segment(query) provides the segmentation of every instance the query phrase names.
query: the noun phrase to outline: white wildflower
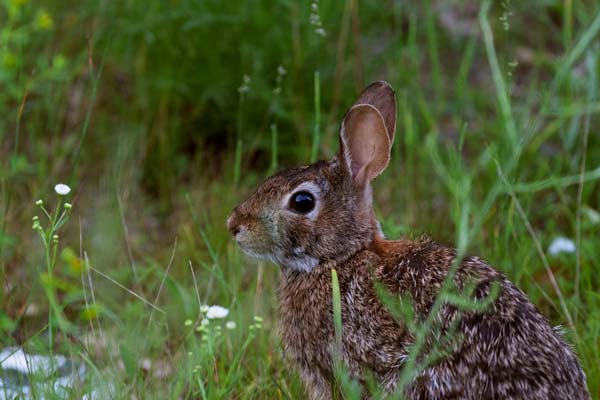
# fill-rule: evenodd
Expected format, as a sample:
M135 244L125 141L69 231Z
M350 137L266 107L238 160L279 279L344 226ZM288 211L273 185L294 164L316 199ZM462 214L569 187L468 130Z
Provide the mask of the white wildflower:
M214 305L209 307L208 311L206 313L206 318L211 319L220 319L225 318L229 314L229 310L221 306L217 305Z
M205 313L209 310L209 306L207 305L203 305L200 307L200 311L203 313Z
M251 80L250 76L245 74L244 76L243 74L243 82L241 86L239 87L238 88L238 92L241 94L249 93Z
M585 206L584 205L583 212L592 224L596 224L600 223L600 213L597 211L589 207Z
M141 366L143 370L149 371L152 367L152 362L150 359L146 358L145 358L143 359L142 360Z
M280 64L277 68L276 86L273 90L274 94L278 94L281 93L282 88L281 87L284 75L285 76L287 72L287 70L281 65Z
M326 37L326 32L323 28L319 28L315 30L315 33L319 35L324 37L325 35Z
M576 249L575 243L570 239L563 237L555 238L548 248L548 253L551 255L557 255L561 253L575 253Z
M68 195L70 193L71 189L68 185L60 183L54 186L56 187L54 188L56 193L62 196Z
M226 328L230 330L232 330L236 328L236 323L233 321L228 321L225 325Z

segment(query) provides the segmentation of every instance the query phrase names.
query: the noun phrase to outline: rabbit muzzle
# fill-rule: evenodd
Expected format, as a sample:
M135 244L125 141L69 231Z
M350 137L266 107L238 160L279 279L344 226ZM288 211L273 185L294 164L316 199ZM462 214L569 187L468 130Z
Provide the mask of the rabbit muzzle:
M272 259L272 250L270 244L271 240L260 222L244 215L236 210L227 218L227 229L230 232L239 248L248 256L260 259Z

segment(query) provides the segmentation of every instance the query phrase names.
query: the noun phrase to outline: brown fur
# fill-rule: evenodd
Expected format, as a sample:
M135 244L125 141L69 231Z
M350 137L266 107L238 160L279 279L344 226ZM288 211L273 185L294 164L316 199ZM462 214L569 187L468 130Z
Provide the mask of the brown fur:
M416 340L407 327L409 321L395 320L376 294L375 284L380 283L390 292L410 299L418 321L423 321L427 317L454 260L456 252L426 239L390 241L381 236L371 205L371 186L356 172L381 166L370 161L387 157L378 145L370 146L370 135L394 136L395 124L393 93L386 83L375 83L362 94L357 103L366 102L377 109L386 126L382 131L380 120L347 125L360 127L359 131L341 132L342 152L330 161L284 171L269 178L247 201L236 207L228 221L228 227L243 250L253 256L269 259L280 265L282 270L279 291L280 331L285 351L298 367L311 399L331 399L334 336L331 281L331 269L335 268L339 276L343 329L342 360L353 378L363 383L367 370L388 390L394 390L410 349ZM493 285L499 285L499 295L486 311L462 311L450 304L443 304L435 319L436 327L425 341L425 352L431 350L446 336L456 337L445 346L449 356L439 359L420 373L405 389L405 397L416 399L589 399L585 376L571 348L536 309L524 294L501 274L477 257L466 257L460 264L453 282L459 290L475 284L471 296L476 300L487 298ZM316 210L304 215L290 210L285 199L298 190L311 191L317 202ZM359 150L345 149L346 135L365 136L359 139L363 145ZM345 117L360 118L359 113ZM367 154L369 148L378 153Z

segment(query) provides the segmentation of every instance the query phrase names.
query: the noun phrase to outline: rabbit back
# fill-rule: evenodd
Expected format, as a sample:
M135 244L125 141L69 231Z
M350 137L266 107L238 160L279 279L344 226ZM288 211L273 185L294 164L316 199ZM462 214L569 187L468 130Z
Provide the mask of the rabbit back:
M415 338L404 322L393 318L388 309L381 303L375 289L377 281L390 292L411 300L417 322L425 320L435 300L455 256L455 251L426 240L389 242L384 246L375 246L353 255L343 262L325 263L306 275L284 270L280 287L280 327L285 350L299 366L308 386L318 388L311 398L329 398L327 385L332 379L334 333L331 294L331 268L336 268L339 277L342 306L343 336L342 360L353 378L363 382L365 368L388 390L394 389ZM466 257L460 266L453 282L460 288L474 281L473 297L480 300L488 296L495 281L500 287L499 295L489 308L481 312L472 311L462 312L455 306L443 304L435 320L436 328L425 339L423 353L440 350L436 345L451 337L444 345L446 353L419 374L406 389L405 394L410 399L470 398L540 398L589 399L584 374L571 348L536 309L524 293L493 268L477 257Z

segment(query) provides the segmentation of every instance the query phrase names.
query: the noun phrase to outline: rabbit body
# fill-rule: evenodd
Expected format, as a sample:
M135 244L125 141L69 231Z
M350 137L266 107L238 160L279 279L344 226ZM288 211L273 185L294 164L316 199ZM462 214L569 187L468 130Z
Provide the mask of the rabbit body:
M454 258L454 251L427 240L387 242L378 248L368 248L339 263L332 262L322 265L307 273L288 270L282 273L279 292L280 306L280 329L285 351L297 364L312 399L331 399L334 333L331 287L331 268L336 268L340 285L343 332L342 360L353 378L361 381L366 368L389 390L395 389L403 363L415 338L401 323L394 320L375 292L374 283L380 282L393 293L404 295L412 300L416 318L422 320L426 318ZM477 285L474 294L479 300L488 296L491 282L498 282L502 290L491 308L483 312L460 313L455 306L444 304L435 320L442 334L447 333L454 323L458 322L457 337L452 354L424 370L405 390L405 397L413 399L589 399L584 375L572 350L529 301L524 293L478 257L468 257L462 263L455 278L456 287L461 287L476 279ZM430 349L440 337L428 337L424 348Z
M387 167L395 132L396 108L394 92L386 82L376 82L366 89L345 116L340 129L340 152L330 160L286 170L270 177L244 202L235 208L227 224L239 247L250 256L271 260L282 268L279 295L281 336L286 352L299 368L311 399L332 399L334 339L331 269L335 268L339 277L343 329L341 359L354 379L365 384L368 374L379 381L388 392L396 389L411 348L418 339L409 327L416 321L394 317L380 299L376 285L381 285L388 294L410 300L417 323L427 319L456 256L455 251L426 239L393 241L385 240L373 211L371 181ZM590 399L584 374L571 348L535 308L524 293L481 259L467 256L462 259L452 282L459 293L467 292L471 302L491 301L488 308L460 308L448 301L435 309L434 322L420 349L420 365L429 354L445 353L436 359L427 359L426 367L402 388L406 397L414 399ZM493 288L497 297L488 298Z

